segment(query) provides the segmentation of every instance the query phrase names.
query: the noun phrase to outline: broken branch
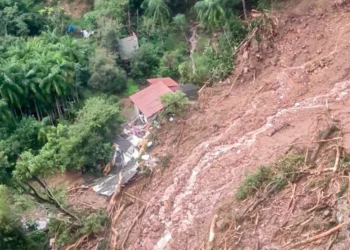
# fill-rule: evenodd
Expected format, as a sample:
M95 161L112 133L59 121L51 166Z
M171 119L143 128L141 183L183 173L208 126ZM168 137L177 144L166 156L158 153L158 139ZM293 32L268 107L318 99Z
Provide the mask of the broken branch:
M90 236L90 233L83 235L77 242L67 247L66 250L71 250L76 249Z
M290 248L294 248L298 246L304 245L323 238L328 236L336 232L340 229L345 225L349 223L347 222L343 222L327 231L312 237L303 241L301 241L290 246ZM286 247L285 245L284 247Z
M107 208L107 212L110 217L113 215L113 212L115 208L116 200L117 196L120 194L122 187L122 182L123 176L122 178L122 174L120 171L119 176L119 180L114 192L113 196L112 196Z
M213 249L214 242L215 236L215 230L216 222L218 218L218 216L219 215L215 214L211 222L209 236L208 242L208 246L207 249L209 250Z
M135 225L136 223L142 215L144 212L147 206L144 206L139 213L134 219L131 225L128 230L126 235L122 243L122 249L124 250L125 244L129 237L131 231Z
M336 147L336 158L335 163L333 168L333 172L337 172L338 166L339 166L340 154L340 150L338 144Z

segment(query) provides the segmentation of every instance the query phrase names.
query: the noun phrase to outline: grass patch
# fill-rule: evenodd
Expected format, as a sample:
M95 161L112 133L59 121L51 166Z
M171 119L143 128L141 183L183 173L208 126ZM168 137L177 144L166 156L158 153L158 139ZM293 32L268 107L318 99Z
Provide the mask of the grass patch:
M259 167L257 171L246 176L243 182L239 187L236 193L236 199L243 200L254 195L258 190L268 186L268 191L273 189L274 191L278 191L285 187L289 182L296 182L300 174L300 170L304 163L304 157L297 155L290 155L292 156L287 156L280 159L273 164L268 166L263 166Z
M127 83L126 89L125 91L125 95L129 96L135 93L139 90L139 85L135 82L133 80L129 79Z
M167 155L159 156L158 159L160 163L161 168L164 169L168 168L170 166L171 160L173 157L173 155L169 153L165 154Z

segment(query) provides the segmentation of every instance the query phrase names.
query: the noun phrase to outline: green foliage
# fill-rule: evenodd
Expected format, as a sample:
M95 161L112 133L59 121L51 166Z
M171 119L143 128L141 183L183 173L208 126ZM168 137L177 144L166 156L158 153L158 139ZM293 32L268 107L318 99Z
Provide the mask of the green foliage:
M195 4L194 9L197 13L198 19L203 26L209 29L215 28L221 26L226 22L227 18L226 10L225 5L225 1L223 0L203 0L199 1Z
M126 88L125 93L126 96L129 96L135 93L139 90L139 85L131 79L128 79Z
M0 19L2 20L2 24L0 28L0 36L13 35L17 36L30 35L34 35L39 34L44 27L49 21L41 17L37 10L41 7L38 3L41 1L35 1L19 0L17 1L2 1L0 4Z
M243 183L240 185L236 193L236 198L239 200L243 200L247 198L255 193L257 189L259 189L262 185L271 180L272 172L270 168L264 166L260 166L257 171L253 173L246 176Z
M304 157L297 155L289 155L291 156L286 156L280 159L273 164L269 166L263 166L259 167L257 171L246 176L243 182L239 187L236 192L236 198L239 200L243 200L253 195L260 189L264 187L268 187L268 191L278 191L285 187L289 182L295 182L301 174L300 172L304 162Z
M280 0L258 0L257 3L257 9L262 10L266 10L270 9L273 5L277 4L282 1Z
M116 101L103 95L90 98L86 101L83 109L79 111L75 123L68 127L67 137L60 142L61 148L60 155L65 166L69 166L73 168L90 167L97 168L101 162L103 163L109 160L112 153L112 148L109 143L110 140L117 130L122 121Z
M173 157L173 155L169 153L166 153L168 154L162 156L158 156L158 159L160 163L161 168L164 169L168 168L170 166L171 160Z
M97 234L101 232L105 229L107 221L108 221L107 217L104 211L100 210L90 214L84 214L83 218L83 222L84 226L77 229L71 226L67 221L60 219L60 220L53 218L49 221L48 226L50 234L56 237L56 245L59 247L68 244L72 243L80 237L88 233L92 233Z
M163 56L160 60L159 67L157 73L158 77L163 77L165 76L170 77L174 79L178 79L180 77L179 68L180 64L184 61L185 55L185 50L181 48L171 51L165 52Z
M175 28L181 31L184 31L185 29L185 28L187 21L186 16L183 14L177 14L177 15L173 17L173 23L175 26Z
M0 249L8 250L17 249L25 249L25 236L24 231L21 225L20 218L13 210L11 203L10 198L8 194L9 190L4 186L0 184Z
M146 77L151 76L154 71L158 68L159 64L159 60L161 55L159 50L160 49L156 47L151 43L145 43L141 45L141 46L132 57L130 65L130 70L131 76L137 79L142 79Z
M42 231L36 230L32 232L31 232L26 235L26 248L24 249L33 250L39 250L48 249L49 241L48 235L44 232Z
M188 105L189 100L188 99L184 93L180 91L176 91L175 93L168 93L161 96L161 101L164 106L165 106L165 111L164 109L163 114L167 116L172 115L178 116L182 114L186 109Z
M2 110L6 113L6 103L14 115L21 114L35 114L38 119L43 119L42 114L51 115L54 110L60 117L63 113L63 107L68 97L76 97L78 89L75 83L76 63L82 65L87 64L87 54L88 48L84 42L79 42L69 37L59 37L54 33L45 33L40 37L31 38L25 41L20 40L8 47L4 53L0 55L2 58L0 61L0 91L2 98ZM6 115L2 115L5 119Z
M84 227L79 230L79 233L83 235L87 233L92 233L96 234L103 231L105 228L106 224L108 220L107 216L104 210L99 210L98 212L92 213L86 217L85 218L83 221Z
M199 41L197 51L193 54L195 69L193 69L193 62L189 60L182 62L178 67L181 78L181 82L201 85L205 83L213 83L219 81L227 76L232 70L234 66L233 56L235 51L235 48L245 36L247 32L246 28L236 16L232 15L230 19L226 23L224 27L224 32L219 34L215 41L210 45L206 45L202 52L201 44L207 44L206 38Z
M31 117L25 117L13 127L10 135L5 139L0 141L0 183L8 183L11 177L11 174L14 168L20 154L25 151L30 151L36 154L43 145L43 143L38 136L41 129L43 128L44 124L38 121Z
M94 10L85 14L84 19L92 23L97 22L100 20L111 19L113 19L120 23L126 18L128 4L128 0L95 0L94 3Z
M170 10L165 0L146 0L142 3L142 7L146 10L145 14L147 18L145 19L149 26L150 27L160 26L162 29L167 24L170 17Z
M58 171L63 171L68 168L77 169L81 168L95 170L109 160L112 154L112 148L109 142L112 137L117 131L118 126L122 121L117 104L114 99L104 96L96 96L87 100L82 110L78 112L76 120L72 125L60 125L51 128L47 135L47 143L35 154L28 150L21 153L21 160L16 162L16 167L13 173L15 180L20 181L30 180L34 176L38 176L43 177L54 174Z
M111 93L121 93L126 87L127 83L127 79L125 71L118 67L115 62L116 59L111 55L107 53L104 49L98 49L94 58L90 58L90 72L91 76L88 82L88 84L92 89L100 92Z

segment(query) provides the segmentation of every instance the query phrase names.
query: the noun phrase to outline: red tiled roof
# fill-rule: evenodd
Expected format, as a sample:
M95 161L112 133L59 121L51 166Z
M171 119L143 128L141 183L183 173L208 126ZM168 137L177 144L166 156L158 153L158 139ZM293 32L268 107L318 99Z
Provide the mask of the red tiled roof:
M165 94L170 92L171 93L172 92L170 88L168 88L165 84L161 82L157 82L131 96L130 97L130 98L139 109L147 118L150 117L164 108L164 107L161 102L160 97Z
M179 84L171 78L169 77L165 77L167 78L157 78L147 79L147 80L151 85L156 83L161 82L163 83L173 91L179 90L180 88Z

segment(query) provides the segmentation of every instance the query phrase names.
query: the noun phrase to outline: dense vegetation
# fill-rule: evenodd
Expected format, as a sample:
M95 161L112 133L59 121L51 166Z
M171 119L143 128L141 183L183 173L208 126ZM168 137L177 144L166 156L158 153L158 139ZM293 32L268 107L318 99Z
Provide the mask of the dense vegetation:
M0 249L45 249L48 244L48 236L55 234L60 244L65 244L89 230L95 233L102 229L103 217L100 213L91 216L91 220L81 220L82 216L71 210L62 195L45 182L46 177L61 171L72 170L99 171L110 159L112 152L111 142L123 120L119 112L118 96L126 96L133 93L150 77L171 77L182 83L192 83L200 85L220 80L232 71L235 48L247 34L248 26L243 20L245 9L266 8L274 0L246 0L244 9L242 0L187 0L103 0L87 1L92 5L91 10L79 19L73 20L66 15L59 0L0 0L0 18L2 24L0 28ZM52 215L49 233L36 230L35 226L24 228L22 221L29 200L50 207L53 216L59 212L69 219L56 221ZM134 33L138 36L140 47L129 61L121 61L118 41ZM180 103L186 103L184 96L179 93L173 96L166 96L163 101L169 104L169 113L175 114ZM81 36L79 29L95 30L95 35L87 39ZM66 28L73 23L77 29L67 35Z

